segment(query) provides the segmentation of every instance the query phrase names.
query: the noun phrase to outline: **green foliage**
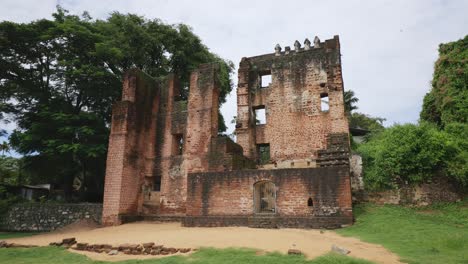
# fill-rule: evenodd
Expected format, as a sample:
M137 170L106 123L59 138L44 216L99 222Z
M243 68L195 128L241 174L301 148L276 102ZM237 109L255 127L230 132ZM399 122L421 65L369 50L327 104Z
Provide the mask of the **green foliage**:
M171 72L176 74L185 88L182 95L187 96L190 72L201 63L220 63L220 72L218 79L221 90L220 103L224 102L227 95L232 89L230 78L233 68L232 63L223 60L208 50L187 25L167 25L158 20L149 20L136 15L113 13L105 20L93 20L87 13L81 17L68 14L67 11L58 7L53 20L44 19L23 24L5 21L0 23L0 118L11 117L19 125L9 138L13 149L24 155L24 168L33 182L40 183L47 181L62 185L69 200L72 189L73 180L78 177L84 183L81 192L88 201L95 201L102 198L103 182L112 103L121 98L121 81L123 72L136 66L152 76L164 76ZM224 122L220 126L221 131L225 130Z
M20 160L14 157L0 156L0 183L12 185L15 185L20 183L19 175L20 173Z
M467 184L467 178L463 176L451 174L452 171L456 171L459 167L451 167L450 162L458 157L463 146L457 145L457 143L451 135L443 131L438 130L435 126L428 123L423 123L419 125L412 124L398 125L388 128L381 133L375 135L366 143L359 146L358 150L363 157L364 179L367 188L371 189L394 188L403 183L407 183L412 184L425 182L431 180L434 175L447 172L447 176L451 177L463 184Z
M350 90L346 91L344 91L344 103L345 111L346 113L350 113L358 108L356 105L356 104L359 100L355 95L354 91Z
M353 226L338 230L339 234L356 237L367 242L380 244L400 256L402 262L412 264L466 263L468 259L468 201L458 203L448 204L440 204L419 208L407 208L399 206L378 206L370 204L363 205L353 208L356 221Z
M451 144L455 149L455 155L451 159L446 161L448 174L452 176L455 180L459 182L464 186L468 186L468 123L450 123L445 126L445 131L450 137Z
M382 131L384 129L383 122L387 119L383 118L377 117L372 117L368 115L361 113L357 112L353 112L350 116L350 127L356 128L360 128L374 132Z
M11 206L17 203L19 203L23 201L22 199L15 195L8 193L5 187L0 185L0 220L3 216L3 214L4 214L8 211Z
M468 38L468 34L463 39L445 44L439 45L439 58L435 64L434 74L432 84L432 88L430 92L426 94L423 104L423 108L420 115L421 120L432 122L442 127L453 122L466 123L468 119Z
M262 255L256 255L256 250L250 249L236 249L232 248L226 249L221 249L204 248L188 256L173 256L156 259L136 260L132 260L113 262L93 261L85 256L69 252L64 249L55 247L42 247L25 249L16 248L0 249L0 262L4 263L19 264L53 264L57 263L82 264L112 263L123 264L186 264L190 263L195 264L216 264L220 263L231 264L247 263L278 264L286 263L309 264L371 264L371 262L350 257L334 254L328 254L317 258L313 260L307 260L302 256L293 256L276 253L270 253Z

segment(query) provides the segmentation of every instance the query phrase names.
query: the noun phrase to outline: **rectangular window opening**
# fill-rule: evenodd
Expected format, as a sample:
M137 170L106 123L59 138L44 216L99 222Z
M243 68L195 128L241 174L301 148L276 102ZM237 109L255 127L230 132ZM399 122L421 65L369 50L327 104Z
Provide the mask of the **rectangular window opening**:
M259 144L257 145L258 155L258 163L261 165L270 163L270 144Z
M321 111L324 112L328 112L329 110L329 98L327 93L323 93L322 95L321 93Z
M262 88L266 88L270 86L272 82L272 78L271 71L265 71L260 74L260 87Z
M266 110L264 106L262 106L254 109L255 113L255 119L256 125L262 125L266 124Z
M177 134L173 135L174 144L173 145L173 155L181 155L183 154L183 150L184 142L183 134Z
M161 189L161 176L157 176L154 178L153 187L153 191L155 191L159 192Z

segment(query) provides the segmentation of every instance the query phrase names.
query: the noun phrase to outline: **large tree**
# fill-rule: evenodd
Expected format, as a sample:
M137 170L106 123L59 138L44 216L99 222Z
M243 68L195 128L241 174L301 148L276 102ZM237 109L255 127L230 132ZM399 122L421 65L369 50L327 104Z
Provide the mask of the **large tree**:
M220 63L221 103L225 102L225 97L232 89L229 76L233 69L232 63L224 61L207 49L187 25L167 25L158 20L149 20L137 15L114 13L105 20L94 20L85 12L81 17L69 14L59 6L52 20L43 19L24 24L9 22L0 22L0 117L8 117L16 122L17 128L10 136L11 145L15 150L24 155L24 169L30 171L31 183L49 181L63 186L67 199L71 198L73 181L77 178L81 179L84 198L90 200L97 200L101 198L112 103L120 98L122 74L129 68L137 67L153 76L163 76L171 72L175 73L181 80L184 87L188 87L189 73L201 63L214 62Z

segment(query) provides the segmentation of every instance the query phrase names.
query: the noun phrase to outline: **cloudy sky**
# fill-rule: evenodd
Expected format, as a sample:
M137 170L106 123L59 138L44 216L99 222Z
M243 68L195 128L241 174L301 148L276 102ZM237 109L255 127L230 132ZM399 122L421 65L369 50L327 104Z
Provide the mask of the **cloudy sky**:
M75 15L87 11L95 18L105 18L113 11L124 13L136 13L150 19L157 18L171 24L184 23L193 27L194 31L211 50L224 58L232 60L237 66L241 58L272 52L277 42L282 46L292 46L296 39L302 43L305 38L313 39L316 35L322 40L332 38L335 34L340 36L345 89L354 90L359 100L359 111L372 115L387 118L386 126L395 123L417 122L424 94L428 91L439 44L460 39L468 33L468 0L436 1L429 0L353 1L314 0L300 1L230 1L214 0L210 1L152 0L0 0L0 20L8 20L18 22L26 22L42 18L50 18L57 3ZM235 90L221 110L228 122L236 113ZM233 76L235 83L238 76Z

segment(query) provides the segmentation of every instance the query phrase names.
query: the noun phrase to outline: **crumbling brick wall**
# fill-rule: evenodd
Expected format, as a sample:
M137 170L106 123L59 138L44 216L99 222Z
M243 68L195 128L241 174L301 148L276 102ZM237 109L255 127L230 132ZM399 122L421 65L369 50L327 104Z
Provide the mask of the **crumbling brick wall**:
M242 154L242 148L233 142L218 136L219 85L218 80L219 65L215 64L204 64L191 73L189 100L180 100L180 85L175 75L170 75L158 82L136 69L131 70L126 73L123 84L122 100L114 105L107 163L103 213L103 223L109 225L122 223L120 218L144 214L186 215L187 174L191 172L220 171L231 169L240 169L252 165Z
M247 58L243 58L239 67L239 78L237 94L238 110L236 129L237 143L243 147L244 155L253 159L258 159L258 144L269 144L270 152L270 163L279 168L300 167L315 167L319 150L327 149L327 139L330 134L345 134L348 138L348 122L344 111L343 94L343 84L341 72L340 45L338 35L332 39L321 42L316 38L313 46L306 40L306 46L302 49L297 41L295 50L290 50L288 46L283 53L278 46L275 53ZM264 108L266 113L266 124L260 126L256 122L255 109ZM261 84L261 77L266 74L271 74L271 85ZM329 109L323 112L321 100L328 97L329 101L325 106ZM343 143L349 145L349 141Z
M152 161L146 158L153 157L155 142L154 134L156 123L156 114L158 110L158 99L159 87L154 80L137 69L133 69L127 72L124 77L122 97L122 101L116 103L113 107L112 122L107 161L104 196L103 217L103 224L120 224L119 215L132 214L137 214L141 205L143 186L145 174L145 169L152 169Z
M337 167L319 168L285 169L267 170L252 170L234 171L219 173L195 173L189 174L188 184L187 215L185 224L189 226L211 226L216 219L232 219L222 223L218 222L213 225L248 225L248 218L257 216L254 211L254 186L257 182L270 181L275 184L276 192L276 208L275 213L268 216L278 219L276 223L280 226L290 226L291 220L284 220L289 218L294 219L300 219L309 227L334 227L352 223L352 213L351 193L349 177L349 168L345 166L335 166ZM315 220L327 218L330 220L324 222ZM312 203L307 202L311 199Z
M215 64L204 64L191 73L188 100L181 100L179 83L175 75L170 75L158 82L137 70L131 70L125 74L122 101L114 104L107 164L103 216L103 224L120 224L123 219L130 219L134 216L185 216L184 225L191 226L245 225L267 227L279 226L300 227L337 227L352 222L351 197L349 178L349 145L348 124L344 109L339 41L337 37L321 42L316 38L313 46L306 40L304 49L296 42L294 51L277 47L275 53L242 59L239 69L238 100L238 113L236 127L238 145L227 137L218 135L219 81L219 66ZM271 202L275 200L274 214L260 217L252 209L264 198ZM254 199L254 184L263 181L274 183L275 189L269 185L268 193L278 195ZM266 110L266 124L258 126L255 111L258 107ZM262 85L262 75L271 73L272 84ZM255 165L257 161L266 157L266 164ZM322 105L321 99L329 98L328 104ZM262 170L243 170L256 168Z

